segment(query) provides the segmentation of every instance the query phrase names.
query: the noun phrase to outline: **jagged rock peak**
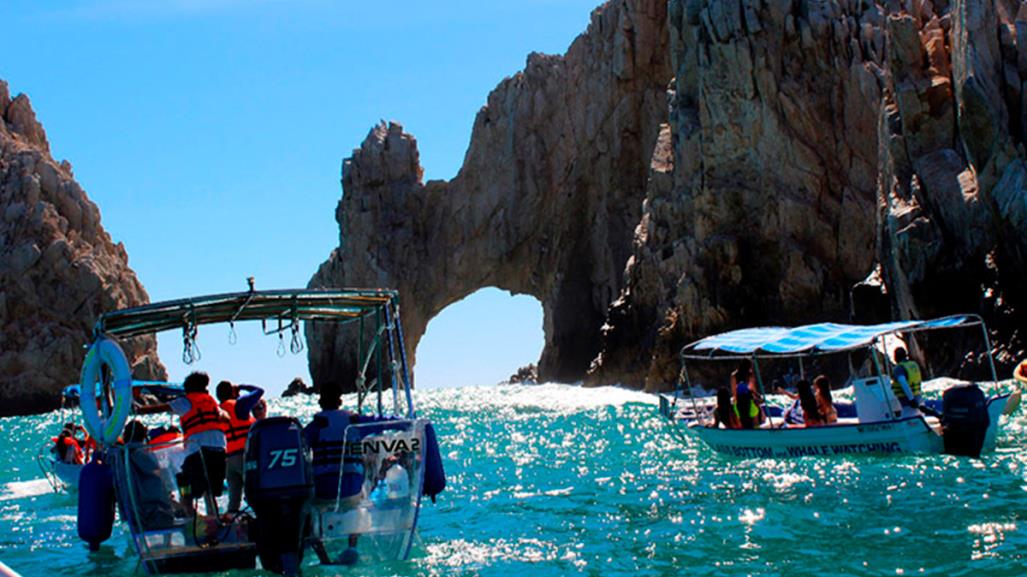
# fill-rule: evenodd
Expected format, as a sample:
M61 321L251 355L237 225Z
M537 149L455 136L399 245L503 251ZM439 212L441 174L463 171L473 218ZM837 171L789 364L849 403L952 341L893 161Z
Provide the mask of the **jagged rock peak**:
M386 122L382 121L371 130L359 149L354 149L352 157L343 162L342 176L344 188L349 187L376 186L386 183L420 183L423 176L423 170L420 165L416 139L403 131L403 126L395 121Z
M78 381L85 346L89 341L96 316L103 311L148 303L148 296L130 267L124 245L114 243L101 225L99 211L74 179L68 162L57 163L50 155L46 135L26 95L10 98L7 83L0 80L0 416L41 411L56 407L61 387ZM124 343L137 378L165 379L165 370L158 360L154 338L140 338Z

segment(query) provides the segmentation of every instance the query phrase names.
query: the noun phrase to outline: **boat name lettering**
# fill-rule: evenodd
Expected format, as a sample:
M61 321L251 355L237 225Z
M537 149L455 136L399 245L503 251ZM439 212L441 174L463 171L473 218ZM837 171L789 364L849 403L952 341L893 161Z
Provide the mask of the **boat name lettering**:
M839 445L811 446L789 447L787 449L788 456L814 456L848 454L873 453L894 453L901 452L901 448L899 442L875 442L871 443L858 443Z
M752 458L819 456L872 453L899 453L903 451L899 442L871 442L865 443L780 447L737 446L731 445L714 445L713 447L716 451L737 457Z
M350 455L358 455L383 453L419 452L420 446L420 440L416 438L412 439L391 439L365 440L358 442L353 442L347 443L346 452Z
M770 458L774 456L773 448L769 447L745 447L726 445L715 445L714 449L720 452L726 453L738 457Z

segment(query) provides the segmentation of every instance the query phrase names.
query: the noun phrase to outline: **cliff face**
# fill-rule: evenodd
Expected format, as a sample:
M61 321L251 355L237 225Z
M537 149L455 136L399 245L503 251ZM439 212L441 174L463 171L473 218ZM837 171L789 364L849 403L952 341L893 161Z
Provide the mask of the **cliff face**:
M1027 12L1017 15L1018 2L814 0L672 0L668 3L640 1L604 5L564 58L531 55L526 71L500 84L478 116L463 169L454 181L421 183L415 142L395 125L377 127L344 167L340 247L312 280L314 285L386 285L401 288L411 351L430 317L452 302L486 285L534 295L544 303L546 338L539 378L577 381L589 366L589 381L667 386L677 377L679 347L710 332L763 323L925 317L954 312L982 312L993 327L1008 361L1022 349L1024 263L1027 215L1023 79L1027 79ZM316 330L309 332L313 378L343 378L329 368L346 339Z
M69 163L58 163L51 157L46 136L24 94L11 100L6 82L0 81L0 416L43 411L56 407L62 386L77 382L82 362L96 316L105 310L148 303L148 296L129 266L124 246L113 243L100 224L100 212L74 180ZM165 379L165 372L157 357L155 339L147 338L124 343L137 377Z
M1018 49L1027 21L1015 22L1016 3L963 0L952 2L724 2L712 0L672 0L670 11L676 79L668 148L654 173L627 272L627 286L611 310L602 354L593 373L598 380L631 379L655 390L673 381L679 368L675 352L688 341L714 331L756 324L832 320L928 317L959 312L983 312L1000 342L1000 359L1010 363L1022 348L1024 262L1026 179L1021 123L1022 74L1027 48Z
M530 54L525 70L499 84L477 115L463 167L454 180L422 183L416 141L396 124L378 125L343 167L343 196L336 215L341 230L339 246L310 282L312 286L389 286L401 290L403 322L410 358L430 319L444 308L485 286L538 297L544 310L545 347L538 367L541 379L580 380L599 349L599 334L609 305L622 288L624 263L630 254L632 231L639 220L649 161L661 118L667 117L665 89L670 75L665 0L634 0L607 5L595 11L587 31L575 40L564 57ZM316 383L334 379L351 386L356 372L346 355L349 334L337 334L334 327L308 327L311 373Z

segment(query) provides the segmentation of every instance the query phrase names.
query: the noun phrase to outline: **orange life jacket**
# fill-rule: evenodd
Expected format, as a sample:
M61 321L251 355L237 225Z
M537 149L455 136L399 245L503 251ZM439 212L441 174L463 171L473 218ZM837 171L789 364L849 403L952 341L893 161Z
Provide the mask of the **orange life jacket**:
M228 425L223 419L215 399L208 393L204 392L186 393L191 406L190 410L185 414L180 416L180 425L186 439L193 435L202 432L215 430L224 432Z
M246 419L238 419L235 411L236 399L230 399L225 401L221 404L221 408L227 412L229 416L229 424L226 433L226 454L231 455L244 449L246 440L250 427L256 420L251 416Z
M64 437L52 437L52 439L56 444L56 451L61 460L66 463L83 464L83 455L82 450L76 440L70 436ZM69 455L69 451L73 452Z
M168 448L169 444L181 438L181 433L174 431L170 431L161 434L149 440L150 450L155 451Z

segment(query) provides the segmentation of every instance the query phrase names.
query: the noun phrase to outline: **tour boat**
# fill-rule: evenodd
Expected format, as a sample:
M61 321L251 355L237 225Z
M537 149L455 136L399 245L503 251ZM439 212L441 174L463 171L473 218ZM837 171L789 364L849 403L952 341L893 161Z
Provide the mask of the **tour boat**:
M83 416L90 433L100 445L95 458L82 470L79 493L79 535L93 549L110 536L115 501L143 567L149 574L218 571L255 568L258 556L263 570L288 575L298 574L308 547L322 564L404 560L410 554L423 495L433 498L446 486L439 449L431 424L415 412L399 314L397 291L370 289L256 291L251 284L249 291L162 302L100 315L82 370ZM338 331L349 330L354 345L356 404L336 453L338 491L334 499L315 499L313 458L302 424L294 417L270 417L251 424L244 448L245 501L249 504L242 512L222 515L225 497L213 498L214 489L196 504L179 483L184 456L181 438L155 444L119 443L128 415L130 367L117 340L178 329L184 337L184 360L196 359L198 327L215 323L229 324L231 339L236 322L261 321L266 335L275 335L295 353L302 352L301 323L335 323ZM98 383L102 393L95 396L93 383ZM331 460L328 474L335 475Z
M872 325L852 325L824 323L795 327L763 327L742 329L710 336L682 348L682 381L674 394L659 394L659 409L677 431L697 437L718 453L745 458L781 458L810 456L869 454L951 453L975 456L994 447L1002 416L1018 408L1021 392L1001 393L984 321L977 315L954 315L926 321L911 320ZM702 361L735 361L750 359L759 395L765 399L765 375L760 374L761 361L799 360L801 373L805 362L836 354L847 354L854 404L835 403L839 418L836 424L809 427L786 424L779 408L765 406L763 423L752 429L714 427L715 399L694 397L680 391L692 392L687 364ZM937 417L902 407L892 391L891 362L886 353L889 339L913 340L918 332L964 329L979 326L983 336L990 381L947 381L940 404L937 400L924 403L941 411ZM866 357L861 370L857 370L852 362L854 356ZM722 376L727 381L731 366Z

